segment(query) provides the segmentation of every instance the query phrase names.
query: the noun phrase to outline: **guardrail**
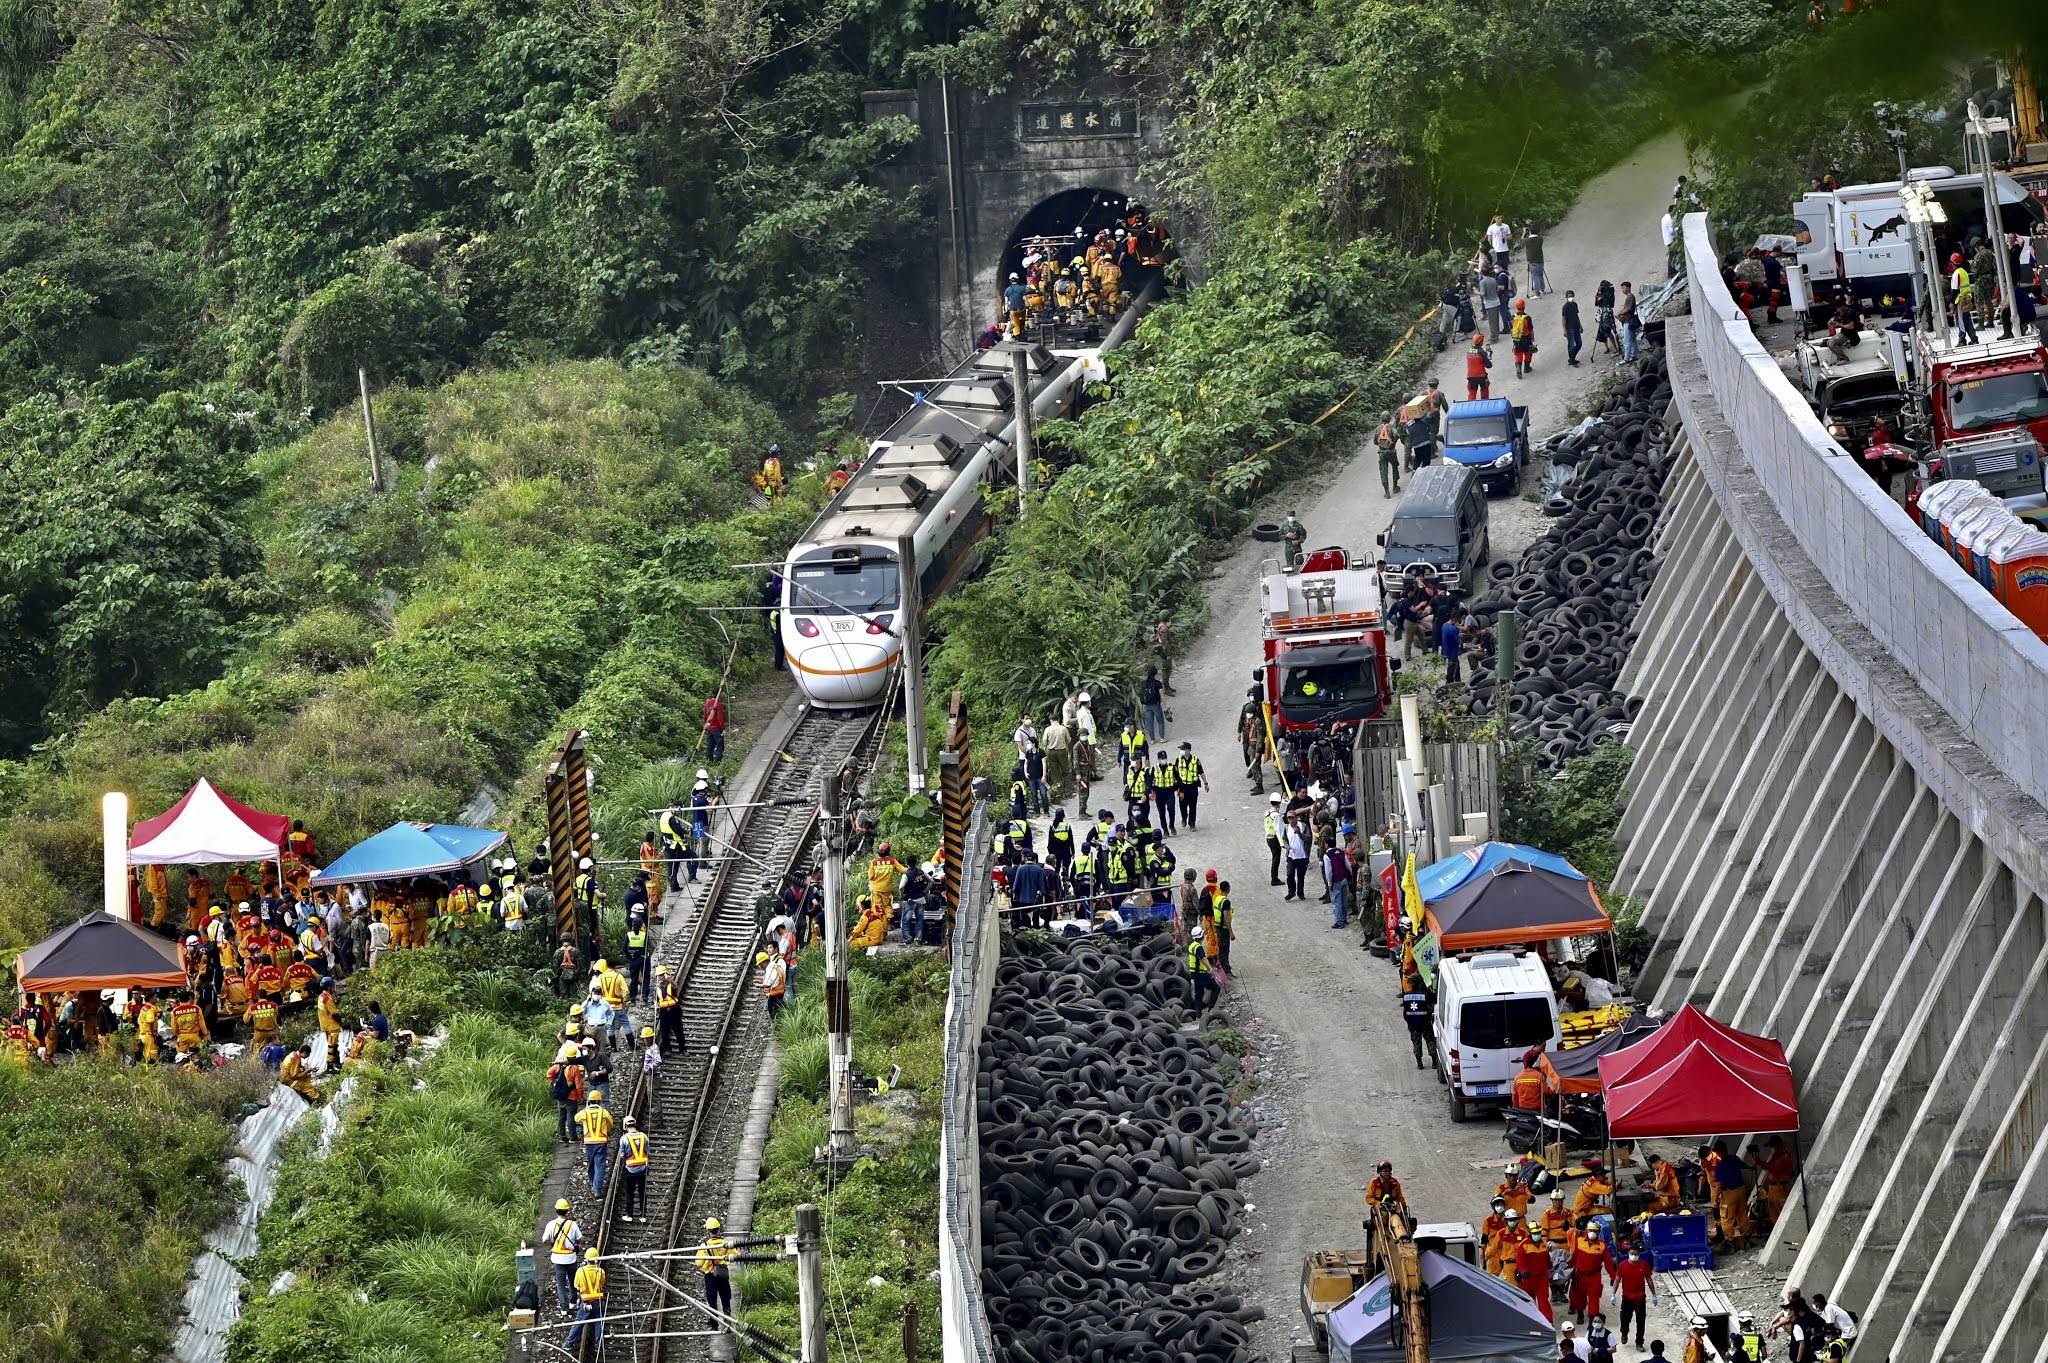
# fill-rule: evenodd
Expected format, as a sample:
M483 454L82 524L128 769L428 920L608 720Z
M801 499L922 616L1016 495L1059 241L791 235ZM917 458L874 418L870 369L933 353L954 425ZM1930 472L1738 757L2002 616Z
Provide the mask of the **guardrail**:
M987 1017L1000 953L1000 921L990 910L992 885L988 872L991 836L986 803L976 805L961 865L961 900L954 923L953 964L945 1016L945 1057L940 1145L939 1255L943 1356L946 1363L990 1363L993 1354L979 1281L981 1190L976 1084L980 1036Z
M1723 283L1706 215L1690 214L1683 222L1696 346L1719 407L1761 484L1801 548L1856 617L1989 760L2033 800L2048 802L2048 677L2048 647L1932 542L1825 431L1805 401L1761 345Z

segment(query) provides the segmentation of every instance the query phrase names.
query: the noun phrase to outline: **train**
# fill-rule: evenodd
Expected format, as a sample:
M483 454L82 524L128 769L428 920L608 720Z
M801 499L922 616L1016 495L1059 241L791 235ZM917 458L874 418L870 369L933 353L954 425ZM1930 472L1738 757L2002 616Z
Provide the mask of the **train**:
M778 638L796 683L813 707L852 711L880 704L888 691L904 640L898 545L904 535L913 538L920 609L972 575L990 525L982 497L984 485L1014 466L1016 427L1011 351L981 350L923 391L920 400L870 444L868 456L790 551L780 573ZM1105 377L1101 356L1129 338L1154 292L1149 288L1127 306L1099 343L1078 350L1033 345L1026 355L1031 409L1035 422L1073 413L1086 382Z

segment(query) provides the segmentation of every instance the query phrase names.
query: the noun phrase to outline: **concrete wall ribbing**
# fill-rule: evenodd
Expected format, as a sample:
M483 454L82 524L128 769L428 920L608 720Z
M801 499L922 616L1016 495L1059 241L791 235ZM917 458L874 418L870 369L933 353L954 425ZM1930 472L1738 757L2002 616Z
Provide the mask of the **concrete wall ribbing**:
M1661 565L1622 685L1643 697L1616 887L1640 901L1653 942L1639 991L1666 1007L1693 1001L1726 1022L1782 1040L1800 1083L1810 1227L1795 1202L1770 1251L1800 1287L1852 1303L1896 1363L2048 1357L2048 1144L2039 1139L2048 1104L2048 725L2022 722L2048 699L2048 651L1948 562L1823 435L1752 338L1715 277L1703 219L1687 221L1694 316L1671 323L1671 374L1684 433L1658 540Z

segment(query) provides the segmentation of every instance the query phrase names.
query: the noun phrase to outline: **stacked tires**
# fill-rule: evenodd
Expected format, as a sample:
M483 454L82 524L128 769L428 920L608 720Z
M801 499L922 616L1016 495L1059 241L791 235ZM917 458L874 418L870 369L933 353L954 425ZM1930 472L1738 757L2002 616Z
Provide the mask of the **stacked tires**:
M1239 1185L1260 1167L1249 1151L1256 1126L1228 1100L1227 1080L1237 1064L1179 1028L1194 1017L1186 1002L1187 985L1170 937L1059 942L1003 960L982 1042L977 1086L982 1162L983 1293L998 1356L1012 1363L1057 1359L1107 1363L1245 1363L1248 1324L1264 1313L1202 1283L1222 1266L1225 1242L1236 1235L1244 1197Z
M1655 576L1657 561L1649 545L1662 509L1662 493L1677 427L1662 349L1646 352L1639 377L1618 387L1603 403L1598 424L1563 441L1551 454L1553 464L1576 464L1577 476L1544 508L1553 518L1551 528L1515 561L1492 565L1490 588L1467 604L1473 619L1487 624L1504 609L1514 608L1520 620L1512 685L1502 695L1494 670L1481 668L1469 683L1475 713L1505 713L1511 737L1535 741L1552 767L1588 751L1603 738L1626 732L1641 703L1614 688L1636 636L1633 620Z

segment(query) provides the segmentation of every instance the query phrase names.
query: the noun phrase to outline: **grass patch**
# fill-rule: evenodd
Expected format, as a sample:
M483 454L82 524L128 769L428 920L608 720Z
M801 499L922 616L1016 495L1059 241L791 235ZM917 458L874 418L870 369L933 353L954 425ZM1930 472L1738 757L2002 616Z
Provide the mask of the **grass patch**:
M948 976L946 961L923 954L854 959L850 976L857 1065L863 1074L884 1074L893 1064L903 1067L900 1089L887 1097L865 1099L856 1111L856 1135L864 1154L852 1170L830 1183L812 1161L815 1150L828 1139L829 1123L823 1103L825 1027L822 952L813 949L799 965L799 992L777 1021L783 1056L782 1093L765 1152L754 1225L755 1234L793 1234L796 1208L807 1201L820 1206L831 1247L825 1267L835 1329L849 1329L862 1358L877 1363L901 1363L904 1305L915 1300L919 1315L919 1356L936 1358L940 1345L936 1269L938 1119L943 1063L943 1014ZM743 1317L759 1328L794 1343L800 1333L794 1267L778 1264L744 1271L738 1278Z
M475 1363L504 1355L499 1326L515 1285L513 1252L528 1235L539 1189L555 1150L555 1111L544 1077L554 1025L552 1002L536 994L517 1012L479 1012L455 993L439 1016L449 1035L438 1051L420 1067L364 1067L340 1136L322 1159L309 1132L296 1137L278 1174L278 1196L258 1227L263 1244L250 1268L251 1283L265 1285L287 1269L299 1275L298 1283L276 1296L256 1296L230 1336L230 1363L303 1363L309 1356L349 1363ZM444 969L464 983L476 979L461 953L437 948L397 955L428 958L408 976L416 982Z

